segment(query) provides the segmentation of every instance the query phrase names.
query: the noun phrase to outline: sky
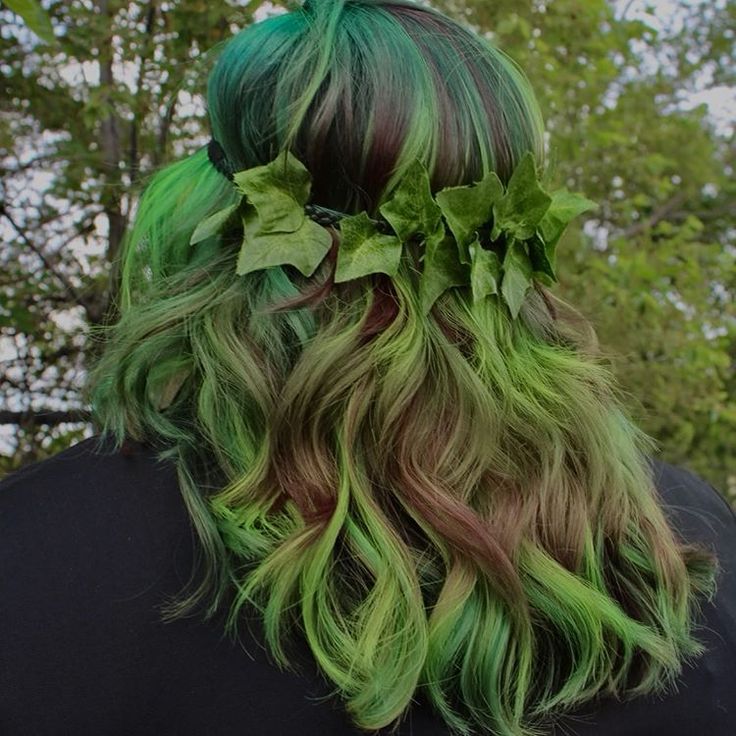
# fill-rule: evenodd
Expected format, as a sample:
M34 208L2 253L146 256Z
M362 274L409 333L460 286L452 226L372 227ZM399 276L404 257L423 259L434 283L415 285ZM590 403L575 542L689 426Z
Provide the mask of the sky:
M681 28L682 24L678 6L685 5L696 7L703 5L703 0L695 2L668 0L615 0L611 3L619 15L624 12L627 18L642 20L660 32L674 23L674 28ZM723 86L689 94L684 107L691 108L704 103L708 106L710 116L716 124L716 128L720 134L726 135L733 130L736 119L736 90ZM712 5L720 7L726 5L726 0L711 0ZM707 81L705 74L703 82Z

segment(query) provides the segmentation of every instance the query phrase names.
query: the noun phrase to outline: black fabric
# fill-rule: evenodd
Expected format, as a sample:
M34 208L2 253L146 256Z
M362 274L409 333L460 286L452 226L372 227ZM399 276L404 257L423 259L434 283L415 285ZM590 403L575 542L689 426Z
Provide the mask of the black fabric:
M156 607L163 595L177 593L189 577L195 542L172 465L155 461L152 448L136 444L134 453L95 452L94 438L6 477L0 484L0 731L4 736L91 735L98 736L165 735L344 736L365 733L352 727L338 700L326 698L330 689L317 673L305 649L296 652L303 668L300 675L280 671L269 658L254 627L238 646L223 636L220 622L204 623L195 618L162 624ZM699 635L710 651L693 666L685 668L675 693L620 703L609 700L562 719L554 735L679 736L734 736L736 729L736 516L711 485L684 469L653 460L665 509L686 539L705 543L719 554L722 568L716 600L704 607ZM397 733L403 736L446 736L448 730L420 698Z

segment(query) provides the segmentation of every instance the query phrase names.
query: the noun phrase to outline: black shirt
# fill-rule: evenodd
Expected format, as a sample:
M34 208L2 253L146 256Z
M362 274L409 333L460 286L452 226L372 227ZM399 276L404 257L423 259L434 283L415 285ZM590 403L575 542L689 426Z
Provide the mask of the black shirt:
M169 735L184 736L355 736L364 732L354 728L316 669L305 647L298 651L301 675L279 670L270 659L255 628L237 644L224 636L220 621L203 622L196 617L162 624L157 606L165 594L178 594L190 575L196 541L179 490L173 464L156 462L152 447L137 444L133 453L96 452L94 437L10 475L0 482L0 732L4 736L90 735L97 736ZM620 702L605 700L561 719L554 736L653 736L734 736L736 732L736 515L710 484L683 468L652 459L666 512L686 540L703 542L719 555L722 569L716 599L705 604L697 634L709 651L692 666L686 665L675 693ZM420 697L396 734L403 736L446 736L450 732Z

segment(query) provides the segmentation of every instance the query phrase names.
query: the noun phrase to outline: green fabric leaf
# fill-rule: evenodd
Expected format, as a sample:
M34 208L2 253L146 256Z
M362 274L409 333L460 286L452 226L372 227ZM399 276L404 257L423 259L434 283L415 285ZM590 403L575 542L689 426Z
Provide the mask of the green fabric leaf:
M531 237L550 206L552 199L541 187L537 179L535 159L531 152L527 152L516 167L508 183L506 193L493 206L494 221L491 239L496 240L503 231L520 240L525 240Z
M526 293L531 284L532 274L532 267L522 241L513 240L509 243L503 263L503 277L501 287L502 294L509 307L513 318L517 317Z
M190 239L190 245L200 242L217 234L226 223L234 216L241 203L237 203L222 209L207 217L198 223Z
M539 224L539 232L546 245L553 249L571 220L584 212L599 207L596 203L580 194L570 192L564 188L554 192L549 209Z
M420 278L419 289L420 301L425 315L429 313L435 301L444 291L453 286L462 286L468 283L468 268L460 262L455 241L452 236L446 233L444 226L440 221L439 227L425 242L425 248L422 273Z
M493 214L493 205L504 193L503 185L495 172L491 171L486 174L481 181L469 186L450 187L443 189L435 195L437 201L450 229L454 235L458 244L461 262L467 263L471 261L468 245L473 239L474 232L483 225L491 221Z
M48 16L39 3L35 0L5 0L6 6L13 12L20 16L29 29L35 33L39 38L48 44L53 44L56 40L51 22Z
M243 240L237 263L237 273L241 275L264 268L287 264L294 266L305 276L311 276L320 264L332 245L332 238L328 230L305 216L301 226L293 232L264 232L261 227L261 222L255 207L248 204L242 214L244 231Z
M474 302L478 302L489 295L498 293L498 285L501 279L501 266L499 258L495 252L482 248L480 241L477 237L474 242L470 244L469 248L472 259L470 273L470 283Z
M500 292L515 319L534 277L549 285L555 281L555 246L570 219L596 205L581 195L559 190L550 197L539 184L533 153L523 155L505 189L495 172L488 172L481 181L466 186L446 187L433 198L428 170L419 159L414 161L388 201L378 208L396 234L381 233L366 211L341 219L342 238L337 254L335 282L346 282L378 271L395 277L400 265L403 243L419 235L425 244L420 259L423 265L419 288L421 304L426 315L442 292L454 286L470 285L474 302ZM269 164L234 173L234 183L243 196L240 203L222 209L199 222L189 242L195 243L214 235L239 213L243 224L243 240L236 269L239 275L270 267L291 264L307 277L312 275L333 245L329 231L309 218L303 210L310 194L311 176L303 164L286 150ZM505 233L506 251L502 265L496 251L482 247L480 229L493 220L492 242Z
M553 286L556 280L549 277L546 273L539 271L534 271L533 276L534 279L549 287Z
M551 281L557 281L555 270L555 245L545 242L537 233L528 241L530 260L534 271L542 273L548 276Z
M299 231L307 217L303 209L308 200L311 186L310 174L304 165L289 151L284 151L268 164L237 172L232 177L235 184L257 211L260 224L260 233L287 233Z
M334 282L341 282L357 278L375 272L382 272L393 277L397 273L400 263L402 244L398 236L381 234L365 211L353 216L343 218L340 222L342 237L338 250Z
M410 167L389 200L379 207L379 211L390 224L403 243L409 240L413 235L420 234L430 238L436 231L441 221L441 210L432 196L428 171L422 162L417 159Z

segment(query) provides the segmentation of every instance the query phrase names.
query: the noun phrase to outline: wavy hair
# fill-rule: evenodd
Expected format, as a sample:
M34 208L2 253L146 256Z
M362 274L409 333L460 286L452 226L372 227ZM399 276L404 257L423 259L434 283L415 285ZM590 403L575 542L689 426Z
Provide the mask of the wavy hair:
M635 695L668 687L687 659L703 653L692 629L702 596L713 595L717 562L709 552L680 540L663 512L649 459L657 444L629 418L609 364L584 316L539 284L529 292L517 320L495 296L475 304L466 288L450 288L424 317L418 298L417 247L406 247L398 274L333 283L338 231L333 230L333 250L310 279L288 265L236 276L237 232L188 245L199 220L238 199L232 184L211 166L204 148L158 172L146 188L121 255L117 321L103 329L104 348L89 373L86 391L98 429L121 446L127 437L156 445L159 456L175 462L181 490L198 537L199 562L185 590L165 607L165 619L188 615L202 604L205 617L225 610L227 631L236 632L246 605L261 614L266 641L277 663L290 667L284 637L298 630L357 725L368 730L399 723L419 688L452 729L465 735L477 726L505 736L539 733L546 718L601 694ZM482 37L429 7L399 0L320 0L244 28L221 49L208 79L207 98L212 131L237 170L263 164L287 148L312 172L312 202L348 213L375 212L416 157L427 165L433 190L477 181L493 169L504 182L527 150L544 165L543 120L527 79L512 60Z

